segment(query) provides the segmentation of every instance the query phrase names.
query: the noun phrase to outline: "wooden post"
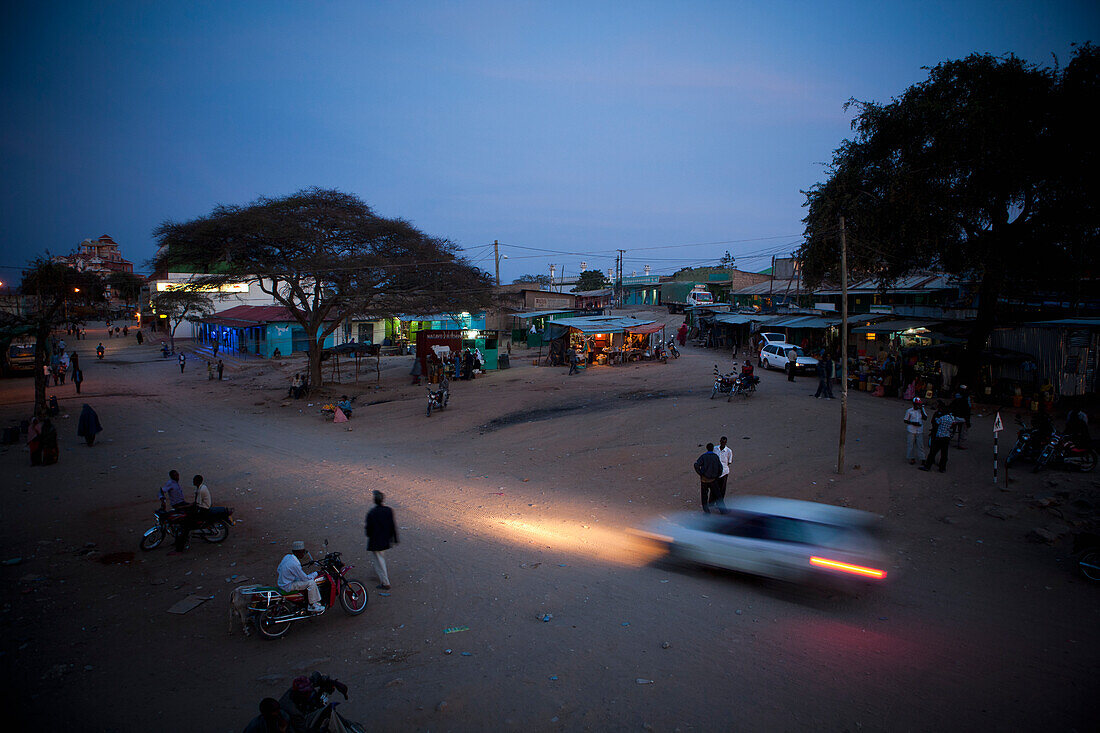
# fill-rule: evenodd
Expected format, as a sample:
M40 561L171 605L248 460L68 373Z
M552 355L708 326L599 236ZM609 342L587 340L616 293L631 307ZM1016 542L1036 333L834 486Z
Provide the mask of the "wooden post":
M839 220L840 228L841 254L841 291L842 295L841 312L841 392L841 418L838 449L837 474L844 474L847 410L848 386L848 288L847 277L845 218L841 216Z

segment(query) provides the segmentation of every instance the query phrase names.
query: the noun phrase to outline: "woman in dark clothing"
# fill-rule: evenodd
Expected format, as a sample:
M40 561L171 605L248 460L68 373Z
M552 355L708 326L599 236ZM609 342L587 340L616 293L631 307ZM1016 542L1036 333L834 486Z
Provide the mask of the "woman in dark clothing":
M474 357L470 349L465 351L463 363L463 372L462 379L465 380L473 379Z
M86 402L82 407L82 411L78 423L78 436L83 437L89 447L93 446L97 433L102 430L97 414Z
M41 431L38 438L39 442L41 458L41 465L51 465L57 462L59 454L57 435L56 429L50 419L46 419L42 422Z

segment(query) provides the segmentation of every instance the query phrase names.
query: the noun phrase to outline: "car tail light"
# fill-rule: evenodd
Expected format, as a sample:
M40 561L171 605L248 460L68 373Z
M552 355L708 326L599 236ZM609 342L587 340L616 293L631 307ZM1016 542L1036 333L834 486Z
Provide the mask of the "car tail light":
M810 559L810 564L822 568L878 579L884 579L887 575L886 571L838 561L820 557L812 556Z

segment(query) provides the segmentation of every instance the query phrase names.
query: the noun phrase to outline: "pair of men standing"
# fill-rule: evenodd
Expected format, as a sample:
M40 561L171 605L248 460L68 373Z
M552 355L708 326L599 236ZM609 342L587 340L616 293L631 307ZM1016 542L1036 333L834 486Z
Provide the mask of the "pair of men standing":
M713 505L719 513L726 513L724 502L733 455L726 436L721 436L718 449L711 442L706 445L706 452L699 457L694 465L695 471L700 477L701 502L704 513L710 513L710 507Z

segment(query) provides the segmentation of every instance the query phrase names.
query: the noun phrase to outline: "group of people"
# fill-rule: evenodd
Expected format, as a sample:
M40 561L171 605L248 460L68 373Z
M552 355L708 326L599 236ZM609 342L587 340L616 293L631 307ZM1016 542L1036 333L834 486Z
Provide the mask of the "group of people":
M190 531L196 527L209 511L212 505L211 493L202 476L197 474L193 477L194 494L192 502L187 501L179 481L179 472L173 469L169 471L169 480L159 489L159 496L162 506L162 510L183 513L183 518L179 523L174 552L179 553L185 552L189 547Z
M940 402L931 420L932 427L926 452L923 425L929 419L922 399L916 396L902 418L906 428L906 456L911 466L920 461L920 470L929 471L938 458L938 468L941 473L946 472L949 447L953 437L957 437L957 448L965 449L966 432L971 426L972 401L966 385L961 385L950 404Z
M326 699L338 691L348 700L348 687L339 681L314 671L308 676L302 675L294 678L289 689L277 700L271 697L265 698L259 704L259 714L244 728L244 733L305 733L322 730L337 730L328 725Z
M727 489L728 478L732 464L733 454L726 436L721 436L717 449L713 443L706 443L706 450L695 462L694 469L700 479L701 502L704 513L710 513L712 508L723 515L726 511L724 500Z
M292 379L290 387L287 396L296 399L300 399L308 390L308 382L304 379L300 373L296 373Z
M51 396L47 404L46 417L40 419L36 416L32 417L27 425L27 437L26 442L30 455L31 466L44 466L56 463L59 457L58 431L51 418L57 416L60 411L56 396ZM103 429L97 414L91 406L84 403L77 424L77 436L83 438L89 447L93 446L97 435Z
M71 380L79 394L84 378L83 373L80 367L78 353L66 351L66 341L54 339L51 344L51 354L49 363L43 366L44 373L48 385L51 378L55 387L65 384L67 375L71 375Z
M219 358L216 365L209 361L207 363L208 380L210 381L214 380L215 371L220 382L223 378L224 364L222 360Z

